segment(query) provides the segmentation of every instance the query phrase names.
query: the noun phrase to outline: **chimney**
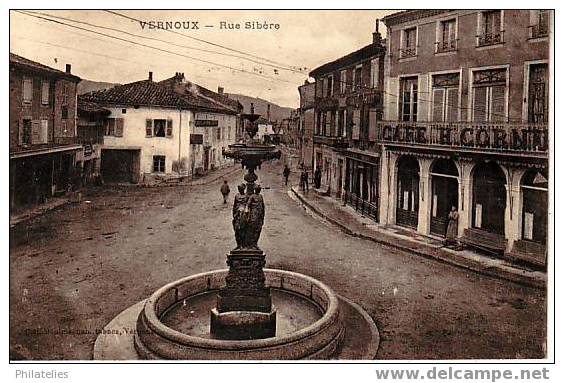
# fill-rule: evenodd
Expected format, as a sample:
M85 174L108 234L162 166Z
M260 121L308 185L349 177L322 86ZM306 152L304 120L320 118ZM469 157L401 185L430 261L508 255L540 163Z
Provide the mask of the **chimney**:
M270 123L270 104L267 104L267 119Z
M66 64L65 71L66 73L71 74L71 64Z
M151 81L153 81L153 72L151 71L150 70L148 80Z
M223 95L224 93L224 89L223 87L219 87L218 85L218 92L217 90L218 94L219 94Z
M375 27L375 31L373 33L373 44L380 44L382 43L382 39L381 35L379 31L379 19L376 19Z

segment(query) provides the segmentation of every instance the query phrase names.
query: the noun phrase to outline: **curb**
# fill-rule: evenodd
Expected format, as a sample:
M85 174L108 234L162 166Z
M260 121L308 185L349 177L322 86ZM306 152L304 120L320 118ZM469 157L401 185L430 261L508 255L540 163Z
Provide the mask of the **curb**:
M546 283L545 279L535 278L527 275L523 275L493 266L484 265L477 261L448 252L441 251L440 249L432 248L432 251L418 249L408 245L399 243L401 239L388 240L383 238L377 238L353 231L344 224L320 211L318 208L304 198L292 187L289 189L298 199L302 206L321 218L340 228L345 234L401 250L406 250L419 256L440 261L449 264L476 272L480 274L498 278L520 284L526 286L544 290L546 287Z

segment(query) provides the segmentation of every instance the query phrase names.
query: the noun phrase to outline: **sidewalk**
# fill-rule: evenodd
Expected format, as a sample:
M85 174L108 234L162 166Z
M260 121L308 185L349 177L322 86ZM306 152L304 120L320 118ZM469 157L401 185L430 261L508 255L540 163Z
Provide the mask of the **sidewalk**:
M346 234L410 252L417 255L438 260L487 275L542 289L546 288L546 273L520 268L504 260L490 257L468 250L457 251L442 247L442 241L394 225L390 226L381 225L368 218L363 217L350 206L343 206L342 201L333 198L321 196L312 189L307 193L303 193L295 186L290 189L289 194L308 210L319 217L337 226Z
M10 228L20 223L40 216L51 210L55 209L70 202L68 195L63 197L51 198L46 203L34 206L14 214L10 214ZM182 182L171 184L165 184L150 186L151 187L182 186L196 186L207 185L225 177L227 177L241 169L240 165L236 164L229 167L218 169L202 177ZM146 186L139 184L123 184L132 187L146 187Z

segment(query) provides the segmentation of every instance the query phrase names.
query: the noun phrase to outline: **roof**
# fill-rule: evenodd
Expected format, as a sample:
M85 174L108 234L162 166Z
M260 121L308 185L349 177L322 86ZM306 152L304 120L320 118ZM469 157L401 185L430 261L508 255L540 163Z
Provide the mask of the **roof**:
M79 99L77 106L78 117L87 116L97 116L95 115L103 116L107 116L111 114L111 111L107 109L102 107L98 104L93 102L86 101Z
M408 10L397 12L386 16L381 20L388 26L389 26L428 17L450 11L444 9L442 10L424 9L422 10Z
M80 77L50 67L15 54L10 52L9 58L10 66L14 66L22 68L28 70L47 74L60 77L64 77L71 80L76 81L81 81Z
M240 113L243 109L242 104L238 101L230 98L226 95L215 92L185 79L184 74L182 73L177 73L170 78L161 81L158 83L174 89L176 92L182 94L189 96L202 98L216 105L221 108L227 108L236 113Z
M309 76L315 78L334 71L344 67L348 66L371 57L385 54L385 46L378 44L370 44L353 52L337 59L333 61L316 68L309 73Z
M98 103L103 106L116 105L123 105L185 109L193 109L213 112L226 113L237 113L222 105L207 98L191 93L184 93L178 92L169 84L165 82L156 82L149 80L144 80L126 84L103 90L95 91L88 93L79 96L79 100Z

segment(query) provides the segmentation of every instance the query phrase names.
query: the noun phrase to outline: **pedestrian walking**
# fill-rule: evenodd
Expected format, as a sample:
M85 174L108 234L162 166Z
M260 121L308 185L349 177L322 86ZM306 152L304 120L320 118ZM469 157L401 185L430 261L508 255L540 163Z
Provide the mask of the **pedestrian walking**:
M221 187L220 190L221 193L223 197L223 203L226 204L227 204L227 202L230 191L229 184L228 186L227 180L224 180L224 182Z
M304 174L304 191L307 192L309 191L309 176L307 170L305 170L303 174Z
M288 179L291 171L290 170L289 166L286 164L283 171L283 175L285 180L285 185L289 184L288 183Z

